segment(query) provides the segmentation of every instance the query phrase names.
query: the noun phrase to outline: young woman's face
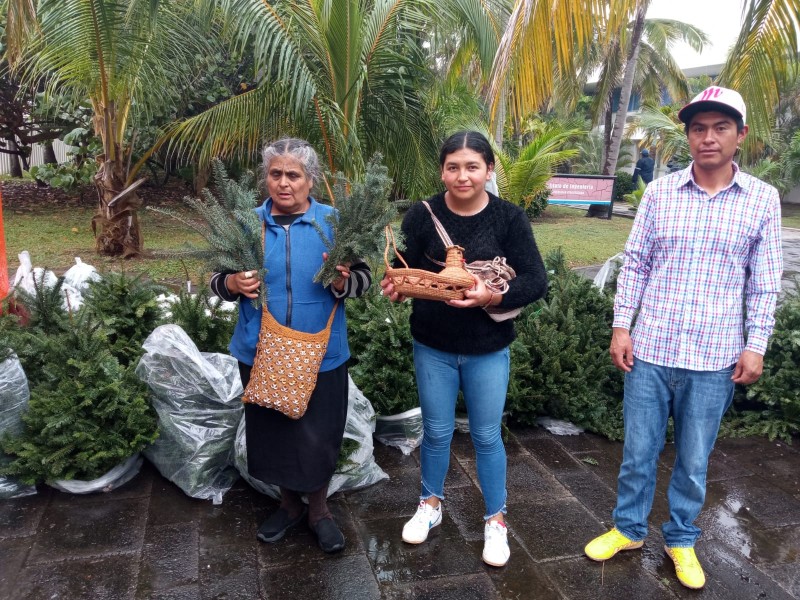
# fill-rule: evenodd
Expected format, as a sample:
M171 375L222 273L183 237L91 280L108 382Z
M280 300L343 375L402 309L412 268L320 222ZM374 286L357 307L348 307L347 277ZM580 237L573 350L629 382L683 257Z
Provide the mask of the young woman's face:
M484 192L486 182L490 180L493 168L487 164L481 154L468 148L462 148L446 156L441 173L441 179L450 195L451 199L467 204L481 196Z
M309 195L313 185L311 180L307 175L303 166L299 161L289 156L277 156L270 162L266 176L268 191L273 203L272 214L293 214L306 211L309 205Z

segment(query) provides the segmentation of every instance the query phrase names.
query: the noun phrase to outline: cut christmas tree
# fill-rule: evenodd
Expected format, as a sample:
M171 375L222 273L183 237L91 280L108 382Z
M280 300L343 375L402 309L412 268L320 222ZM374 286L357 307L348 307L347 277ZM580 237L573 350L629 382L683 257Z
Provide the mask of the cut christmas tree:
M381 156L377 154L368 162L364 182L353 183L348 194L346 182L340 177L335 187L336 213L327 217L333 228L333 239L328 239L318 225L317 229L328 249L328 258L313 279L327 286L340 275L335 266L343 264L351 264L360 260L373 261L382 256L385 242L384 229L396 218L396 210L389 200L389 194L392 184L387 168L381 164Z

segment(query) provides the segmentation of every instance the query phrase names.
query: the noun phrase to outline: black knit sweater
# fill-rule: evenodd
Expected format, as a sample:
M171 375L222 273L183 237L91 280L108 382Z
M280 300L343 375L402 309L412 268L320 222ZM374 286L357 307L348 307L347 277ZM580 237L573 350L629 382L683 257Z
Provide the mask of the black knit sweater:
M522 209L491 194L489 203L480 213L470 216L459 216L448 209L442 193L429 199L429 204L454 243L465 248L465 259L468 263L477 260L489 260L502 255L517 274L499 306L510 309L524 306L544 296L547 289L547 280L544 265L534 240L530 224ZM515 336L512 320L494 322L482 308L457 308L449 306L445 302L414 299L411 320L411 334L418 342L441 351L462 354L482 354L499 350L510 344ZM403 255L410 267L437 272L443 268L426 257L445 262L445 247L436 232L430 215L422 203L416 203L410 208L403 221L402 228L406 242L406 249ZM403 266L396 260L395 266Z

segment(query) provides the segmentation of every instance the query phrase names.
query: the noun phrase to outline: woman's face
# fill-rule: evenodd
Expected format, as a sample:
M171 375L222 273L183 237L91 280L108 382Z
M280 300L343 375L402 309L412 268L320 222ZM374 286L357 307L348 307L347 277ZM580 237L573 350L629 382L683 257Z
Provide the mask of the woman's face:
M488 165L481 154L468 148L462 148L446 156L441 173L441 179L453 200L467 204L483 196L486 182L490 180L493 168Z
M267 170L266 180L269 194L272 199L272 214L292 214L305 212L310 205L309 196L313 183L306 173L301 162L291 156L279 156L272 159Z

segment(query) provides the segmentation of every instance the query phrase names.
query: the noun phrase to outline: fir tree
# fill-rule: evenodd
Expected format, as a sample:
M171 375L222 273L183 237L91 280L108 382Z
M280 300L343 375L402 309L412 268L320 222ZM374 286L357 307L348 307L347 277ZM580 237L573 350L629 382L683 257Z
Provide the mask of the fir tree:
M329 257L315 276L313 280L327 286L340 275L335 267L340 264L350 264L360 259L371 261L383 255L385 245L384 228L392 222L396 215L396 210L388 199L392 181L388 174L388 169L381 164L381 156L377 154L368 162L364 183L352 183L352 189L348 195L345 181L339 176L335 192L337 212L326 217L333 229L333 240L328 239L318 224L314 223L328 250Z
M216 159L211 162L214 185L219 195L219 199L208 188L202 189L200 198L185 197L184 202L192 209L193 217L189 218L168 209L147 207L151 210L165 214L180 221L201 235L208 245L204 248L191 247L183 251L167 253L171 256L191 257L202 260L209 271L224 272L257 271L262 282L265 276L262 234L262 224L254 210L259 205L259 194L254 184L254 175L247 171L238 182L229 178L222 162ZM262 306L267 297L263 284L260 289L260 296L253 304Z
M371 402L376 413L385 416L397 414L418 406L418 398L414 374L412 339L409 320L411 309L411 302L395 303L387 302L378 292L379 286L374 286L362 297L364 301L357 303L346 303L348 335L353 361L349 369L351 376L358 387Z
M84 304L82 311L88 313L93 321L101 323L106 334L111 352L124 367L136 363L143 352L142 345L147 336L161 323L163 316L157 297L165 289L146 280L142 274L132 278L123 273L111 273L106 274L100 279L89 283L88 289L84 295Z
M157 423L154 411L147 401L146 388L133 373L133 367L124 368L110 352L105 333L99 323L91 324L87 314L76 317L73 329L50 336L33 336L42 356L41 369L33 381L29 380L31 394L27 412L23 417L25 428L19 436L3 439L3 450L14 459L0 470L0 474L13 476L28 484L57 479L95 479L152 442L157 437Z
M221 308L222 303L215 297L211 298L209 287L201 284L196 295L183 290L179 294L178 300L171 305L171 322L180 326L197 346L201 352L208 352L227 353L227 346L232 336L238 314L234 311L227 311Z
M528 390L523 395L517 391L509 396L509 408L515 420L532 425L540 414L565 419L612 439L622 439L622 377L607 354L613 318L613 300L599 291L588 279L570 270L562 253L556 250L544 259L549 275L549 286L546 298L525 308L515 324L519 341L525 345L525 350L512 348L512 375L516 380L511 386Z

